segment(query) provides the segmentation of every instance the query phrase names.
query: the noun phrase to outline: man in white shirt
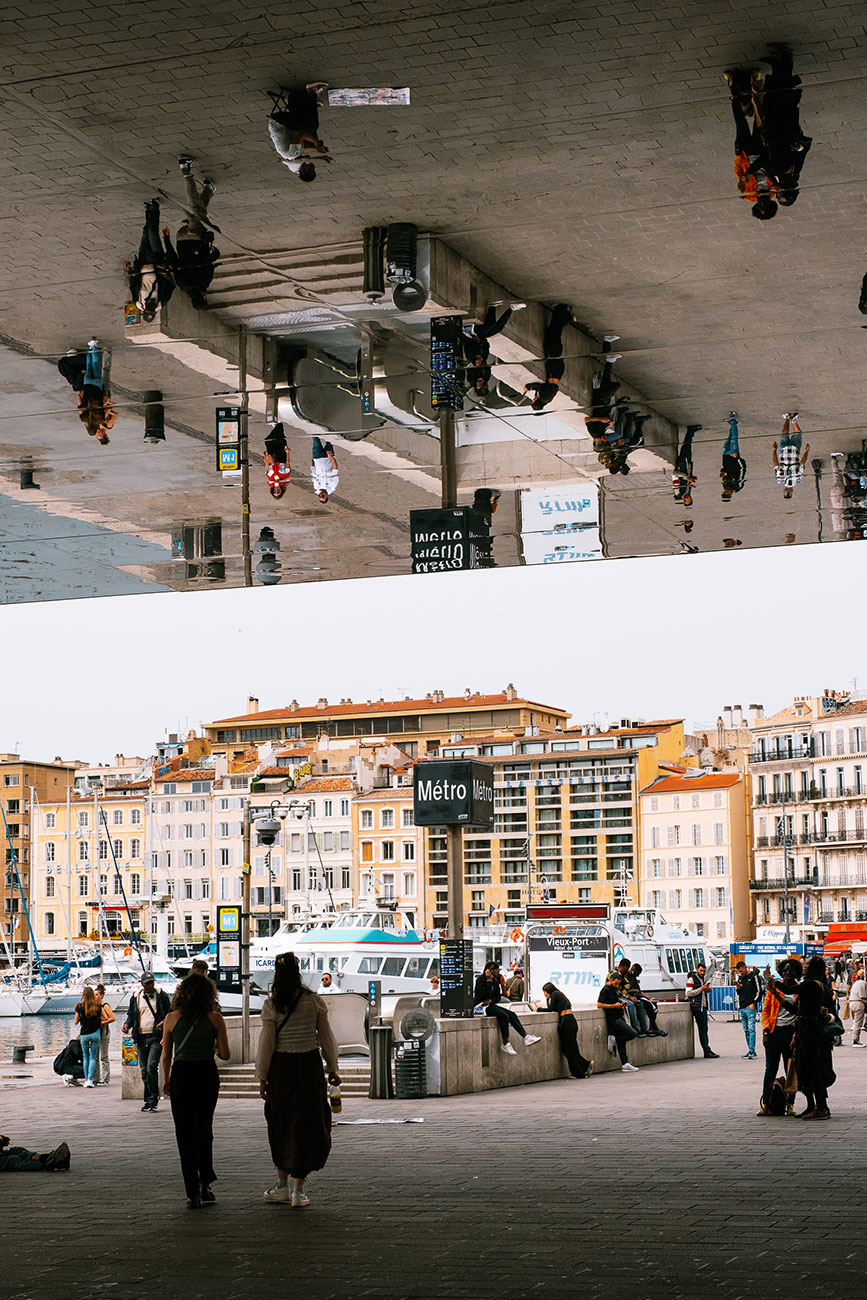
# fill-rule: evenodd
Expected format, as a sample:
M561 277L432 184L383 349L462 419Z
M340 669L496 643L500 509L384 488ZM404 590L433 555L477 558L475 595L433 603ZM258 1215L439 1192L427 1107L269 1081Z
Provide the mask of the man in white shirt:
M773 463L775 476L778 484L782 487L784 498L791 498L795 487L803 481L805 466L811 449L808 443L802 452L802 434L798 424L798 413L785 413L780 440L773 443Z
M339 484L338 465L332 444L328 442L323 444L319 437L313 437L312 444L312 481L314 490L323 504L327 503Z
M865 1009L867 1009L867 982L860 971L856 971L856 977L853 981L849 990L848 999L852 1021L853 1033L852 1047L867 1048L867 1043L861 1041L860 1036L865 1017Z
M331 974L325 971L322 976L320 984L317 990L317 994L330 994L338 991L334 986Z

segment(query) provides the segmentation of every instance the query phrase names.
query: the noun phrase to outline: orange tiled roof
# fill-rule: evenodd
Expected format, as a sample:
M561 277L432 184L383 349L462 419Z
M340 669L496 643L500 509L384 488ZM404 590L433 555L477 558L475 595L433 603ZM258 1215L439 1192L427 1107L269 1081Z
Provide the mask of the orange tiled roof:
M654 794L661 792L695 792L699 790L721 789L732 787L742 781L742 773L713 773L699 777L682 777L674 776L664 777L654 782L644 790L642 794L650 792Z
M305 747L299 747L277 751L277 757L283 758L290 757L305 757L310 755L313 751L313 747L309 746Z
M383 800L391 799L392 800L404 798L413 799L413 787L411 783L410 785L394 788L379 788L359 793L356 801L360 803L365 801L382 799Z
M336 777L320 776L322 777L314 777L295 786L295 793L302 794L347 790L352 789L354 785L354 779L348 776ZM285 773L285 768L279 770Z
M236 723L258 725L265 721L287 719L293 720L306 719L310 720L360 714L391 714L397 712L428 712L484 709L512 704L517 706L524 705L569 716L567 712L558 706L546 705L520 697L509 699L504 691L496 694L446 697L436 702L432 698L325 705L321 707L315 706L301 706L294 710L283 708L219 719L207 725L213 726Z

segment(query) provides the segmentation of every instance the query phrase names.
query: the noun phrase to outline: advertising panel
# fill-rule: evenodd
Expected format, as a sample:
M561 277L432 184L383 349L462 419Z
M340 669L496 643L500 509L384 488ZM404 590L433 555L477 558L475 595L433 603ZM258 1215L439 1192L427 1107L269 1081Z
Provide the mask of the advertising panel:
M543 1002L542 985L550 981L565 994L576 1008L595 1006L601 989L611 968L611 953L610 936L603 928L593 929L555 926L542 932L530 929L527 938L527 974L531 1001Z

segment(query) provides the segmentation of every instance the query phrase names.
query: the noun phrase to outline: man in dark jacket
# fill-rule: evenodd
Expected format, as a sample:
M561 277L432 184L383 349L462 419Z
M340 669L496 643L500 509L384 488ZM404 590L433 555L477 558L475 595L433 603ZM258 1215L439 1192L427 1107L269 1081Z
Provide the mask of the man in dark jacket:
M700 961L695 969L689 972L686 984L686 995L691 1007L704 1057L710 1059L718 1059L718 1055L711 1050L708 1038L708 1024L710 983L706 978L706 965Z
M168 994L162 990L156 992L153 975L146 971L141 975L141 990L130 998L126 1019L122 1027L123 1033L130 1033L136 1041L140 1071L144 1087L144 1104L141 1111L157 1111L159 1099L158 1069L161 1052L162 1026L171 1006Z
M762 985L761 978L757 970L751 968L742 960L736 964L736 986L739 1008L739 1014L746 1040L747 1052L741 1059L757 1060L756 1047L756 1020L758 1008L762 995Z
M199 191L193 172L191 159L183 158L178 161L185 184L190 211L177 230L176 248L171 244L169 228L162 229L167 264L172 273L176 286L188 295L193 306L198 310L207 310L207 290L213 278L215 265L221 254L213 243L213 230L207 216L209 202L216 188L215 183L206 176Z

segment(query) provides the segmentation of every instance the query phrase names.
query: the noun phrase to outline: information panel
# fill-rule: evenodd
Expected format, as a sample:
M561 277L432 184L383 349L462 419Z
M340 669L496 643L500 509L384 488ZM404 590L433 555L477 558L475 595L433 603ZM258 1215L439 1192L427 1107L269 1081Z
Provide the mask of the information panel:
M457 939L440 939L440 1018L467 1018L473 1015L473 946L471 940Z
M239 905L217 907L216 944L216 957L217 961L216 980L218 990L222 992L241 992L241 909Z
M463 361L463 317L451 315L431 318L430 325L431 367L431 406L437 410L448 409L459 412L464 406L462 377Z
M491 567L491 541L489 524L482 514L468 506L455 508L411 510L410 517L412 573L446 572Z
M542 987L545 982L551 982L566 995L575 1007L595 1007L601 989L611 968L610 936L603 930L588 933L585 928L553 927L564 930L563 934L530 932L527 937L530 1001L544 1001Z

